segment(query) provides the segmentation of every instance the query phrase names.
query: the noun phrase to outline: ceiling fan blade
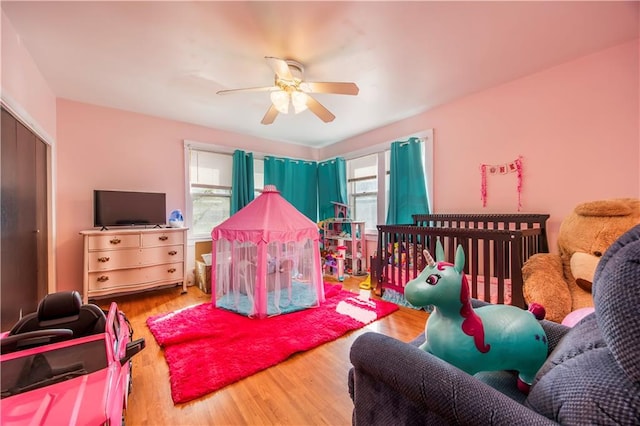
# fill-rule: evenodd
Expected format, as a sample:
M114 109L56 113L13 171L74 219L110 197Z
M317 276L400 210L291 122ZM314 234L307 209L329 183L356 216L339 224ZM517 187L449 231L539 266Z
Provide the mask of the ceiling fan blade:
M268 56L264 58L269 62L269 64L277 76L281 79L289 81L293 80L293 76L290 71L289 66L285 60L278 58Z
M335 116L326 108L320 103L311 96L307 94L307 100L306 104L308 108L324 122L330 122L334 120Z
M345 82L304 82L301 86L306 85L311 93L328 93L333 94L354 95L358 95L359 91L358 87L355 83Z
M235 89L221 90L216 93L219 95L223 95L236 93L251 92L256 92L273 91L280 90L278 87L274 86L267 86L265 87L257 87L249 88Z
M273 104L272 104L266 113L261 122L261 124L268 125L273 123L278 114L278 111Z

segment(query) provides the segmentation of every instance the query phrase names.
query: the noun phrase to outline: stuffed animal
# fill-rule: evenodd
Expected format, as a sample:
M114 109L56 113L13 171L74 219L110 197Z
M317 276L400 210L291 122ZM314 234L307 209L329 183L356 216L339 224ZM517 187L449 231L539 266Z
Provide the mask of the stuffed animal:
M640 200L632 198L613 199L587 202L578 205L570 215L564 219L560 226L558 238L558 254L545 253L537 254L528 259L523 266L524 296L528 303L537 302L546 308L546 319L560 323L570 313L579 309L593 306L591 287L595 270L601 256L611 244L627 231L640 222Z
M420 348L471 374L483 371L512 370L518 371L518 388L526 394L538 370L546 360L548 349L547 335L538 320L544 318L544 310L537 306L532 306L529 311L510 305L488 305L476 308L472 307L468 282L464 272L465 254L461 246L458 246L454 264L444 262L444 251L439 241L436 246L436 262L425 249L424 255L427 261L427 265L420 274L405 286L405 299L414 306L432 305L436 307L427 320L425 333L426 341Z

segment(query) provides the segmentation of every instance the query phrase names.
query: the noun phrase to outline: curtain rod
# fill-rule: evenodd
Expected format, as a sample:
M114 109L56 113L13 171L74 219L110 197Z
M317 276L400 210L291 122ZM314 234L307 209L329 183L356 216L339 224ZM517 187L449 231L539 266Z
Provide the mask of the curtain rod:
M400 140L395 142L399 142L401 145L405 145L410 143L415 140L422 142L424 142L428 139L425 137L410 137L410 138L406 140Z
M313 164L318 163L314 161L313 161L298 159L285 158L279 157L269 156L265 156L265 159L270 158L274 159L272 160L280 161L284 162L288 160L294 163Z

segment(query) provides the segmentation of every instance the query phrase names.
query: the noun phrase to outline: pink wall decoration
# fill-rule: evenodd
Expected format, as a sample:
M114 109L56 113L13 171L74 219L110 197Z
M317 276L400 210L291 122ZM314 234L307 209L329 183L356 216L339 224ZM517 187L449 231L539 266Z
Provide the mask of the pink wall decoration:
M522 190L522 156L519 156L518 158L508 163L494 165L488 164L481 164L480 168L481 172L481 198L483 207L487 207L487 174L496 175L504 175L514 173L517 175L517 183L516 188L517 192L518 204L517 210L520 211L522 207L522 202L521 198Z

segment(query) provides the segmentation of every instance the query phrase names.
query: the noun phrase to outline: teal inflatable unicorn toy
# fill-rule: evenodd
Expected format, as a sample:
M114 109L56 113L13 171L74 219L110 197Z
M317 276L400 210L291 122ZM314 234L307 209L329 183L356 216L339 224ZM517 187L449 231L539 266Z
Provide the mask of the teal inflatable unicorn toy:
M439 241L436 248L436 262L425 249L424 254L428 264L420 274L405 286L405 296L407 301L416 306L433 305L435 309L430 315L426 324L426 341L420 348L471 374L483 371L514 370L518 372L518 389L527 394L535 375L546 359L548 351L548 344L545 332L538 320L543 313L537 319L532 312L508 305L488 305L477 308L472 307L468 282L464 272L465 254L461 246L457 248L454 264L444 262L444 251Z

